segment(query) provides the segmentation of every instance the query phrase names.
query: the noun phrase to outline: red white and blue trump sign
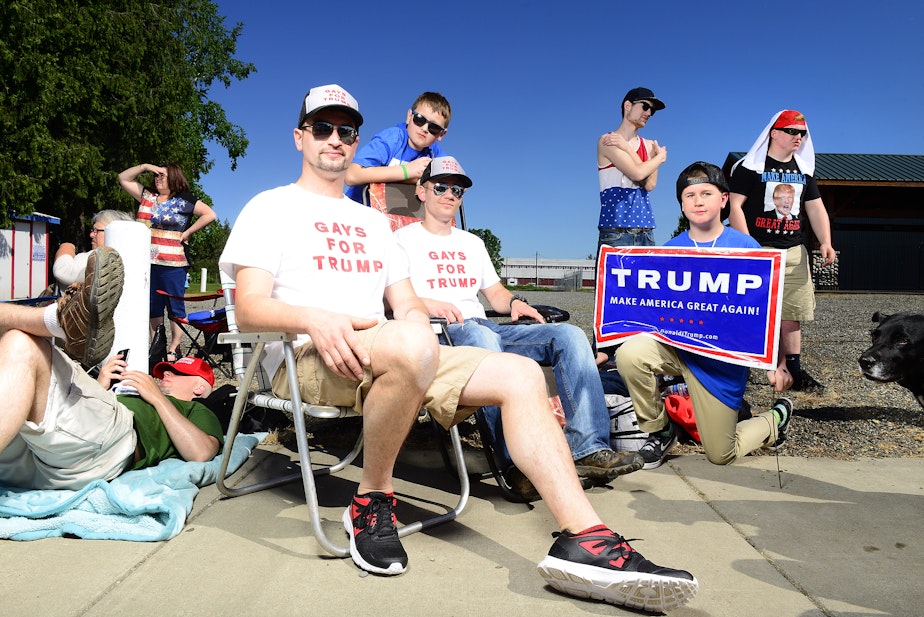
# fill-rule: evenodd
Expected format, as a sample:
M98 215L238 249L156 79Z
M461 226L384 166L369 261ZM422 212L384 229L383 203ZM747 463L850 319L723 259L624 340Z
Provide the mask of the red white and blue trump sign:
M776 367L785 259L784 251L769 249L713 249L658 247L603 247L600 251L598 263L594 323L596 341L600 347L616 344L636 335L647 335L674 347L735 364L771 370Z

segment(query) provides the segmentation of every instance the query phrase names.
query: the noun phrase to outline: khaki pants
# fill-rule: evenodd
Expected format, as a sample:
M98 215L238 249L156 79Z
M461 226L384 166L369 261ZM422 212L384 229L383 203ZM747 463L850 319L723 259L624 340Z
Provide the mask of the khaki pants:
M638 336L623 343L618 349L616 355L618 369L629 391L635 410L640 430L650 433L662 430L667 426L668 418L657 385L655 374L683 375L689 391L699 433L708 459L715 464L728 464L757 449L774 443L777 438L777 423L771 411L765 411L748 420L737 422L737 411L730 408L714 397L682 362L675 349L646 336Z
M110 480L122 473L133 460L137 438L134 429L132 412L118 401L113 393L104 389L80 367L55 346L51 346L52 370L44 418L39 425L27 421L18 434L0 454L0 484L36 489L66 489L77 490L95 480Z
M462 390L484 358L493 352L488 350L465 346L451 347L440 345L437 375L425 394L422 406L427 409L438 423L447 429L465 419L476 411L478 407L459 407L458 402ZM366 367L362 382L343 378L330 370L316 351L310 342L295 349L299 390L302 400L307 403L352 408L362 414L363 402L373 383L371 368ZM274 375L272 383L274 395L281 398L290 398L285 361ZM378 333L391 322L386 321L368 329L357 332L364 347L372 351Z
M813 283L811 278L808 252L803 244L786 249L786 259L781 316L782 320L803 322L814 320L815 299Z

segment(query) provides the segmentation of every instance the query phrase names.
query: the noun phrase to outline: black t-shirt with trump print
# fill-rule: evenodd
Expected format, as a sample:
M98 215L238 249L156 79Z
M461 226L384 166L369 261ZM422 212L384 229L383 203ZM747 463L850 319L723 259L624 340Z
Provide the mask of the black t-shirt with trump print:
M805 201L821 198L814 177L801 172L795 160L784 163L767 156L763 174L752 171L739 164L733 170L729 183L731 192L746 195L743 210L750 235L763 246L784 249L796 246L803 242L802 230L806 220L804 208Z

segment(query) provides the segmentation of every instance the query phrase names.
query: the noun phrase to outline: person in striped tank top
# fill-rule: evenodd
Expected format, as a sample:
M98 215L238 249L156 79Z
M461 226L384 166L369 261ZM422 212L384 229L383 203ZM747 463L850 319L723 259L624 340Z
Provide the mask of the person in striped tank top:
M616 130L602 135L598 141L598 167L601 210L598 224L599 236L597 249L604 245L613 246L654 246L655 221L648 193L655 188L659 166L666 161L667 149L654 140L644 140L637 133L657 111L665 108L665 104L654 96L650 89L638 87L631 90L626 94L621 105L622 121Z

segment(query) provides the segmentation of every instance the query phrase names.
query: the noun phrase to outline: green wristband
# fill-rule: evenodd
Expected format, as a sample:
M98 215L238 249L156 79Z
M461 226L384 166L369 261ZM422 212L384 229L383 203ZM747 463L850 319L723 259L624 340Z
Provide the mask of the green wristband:
M408 171L406 165L401 165L401 166L403 173L404 178L402 179L406 180L409 178Z

